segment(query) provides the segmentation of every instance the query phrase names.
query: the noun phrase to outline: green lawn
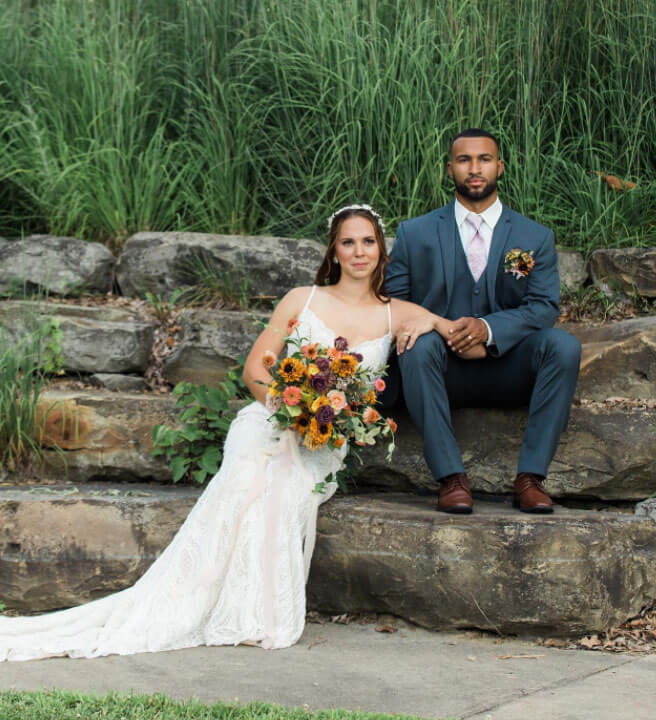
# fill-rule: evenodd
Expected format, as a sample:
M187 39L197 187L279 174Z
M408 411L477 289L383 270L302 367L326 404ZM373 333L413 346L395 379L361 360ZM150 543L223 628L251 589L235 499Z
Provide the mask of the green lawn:
M394 718L398 720L417 716L408 716L364 713L341 710L330 710L314 711L302 709L290 709L266 703L257 702L245 705L220 703L208 705L195 701L178 702L161 695L142 696L127 696L113 693L103 697L62 691L16 692L0 692L0 719L5 720L206 720L212 719L231 720L366 720Z

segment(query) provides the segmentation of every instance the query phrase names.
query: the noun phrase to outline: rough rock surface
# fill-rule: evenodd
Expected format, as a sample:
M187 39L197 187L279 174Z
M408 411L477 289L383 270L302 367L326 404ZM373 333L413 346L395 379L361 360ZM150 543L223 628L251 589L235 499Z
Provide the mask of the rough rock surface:
M53 391L42 392L37 409L38 415L44 419L43 444L48 448L58 446L60 450L46 450L45 455L44 477L78 482L91 481L95 479L136 481L143 480L171 481L171 473L162 458L152 458L152 429L155 424L175 425L179 414L171 397L140 394L126 394L107 391Z
M568 429L564 432L545 485L551 495L558 498L596 498L608 500L641 500L656 491L656 410L586 407L572 407ZM453 413L454 429L474 491L495 494L511 493L522 436L526 423L527 410L461 409ZM423 458L421 437L405 414L395 418L399 421L398 446L391 465L386 464L383 448L374 448L363 453L365 466L357 481L359 486L390 490L436 491L436 485Z
M172 397L104 392L51 391L43 395L40 404L43 412L52 407L47 417L46 444L58 442L63 449L70 479L80 482L98 479L118 479L135 481L146 478L168 482L170 473L162 462L151 457L153 425L161 423L176 424L177 413ZM554 497L595 498L610 500L641 500L656 491L656 443L654 437L656 410L627 409L586 406L572 408L569 428L563 435L546 483L547 488ZM478 493L510 494L526 418L526 410L462 409L454 413L454 427L473 486ZM435 493L436 485L424 460L421 437L405 414L391 413L399 422L398 445L391 466L386 462L384 447L368 449L362 453L364 463L357 480L359 489L402 490ZM62 460L56 452L47 452L47 477L62 479Z
M22 331L24 318L29 314L47 316L57 320L62 333L62 360L64 370L85 373L108 373L143 372L146 368L154 334L154 324L137 320L131 312L106 306L82 306L59 303L36 303L28 301L5 301L0 304L0 325L6 329L11 337L17 338Z
M479 503L475 515L456 517L436 512L427 498L349 496L324 505L319 519L317 543L308 589L309 606L328 612L372 611L394 613L428 628L461 628L476 627L503 632L565 635L603 630L638 612L656 594L656 526L652 521L624 514L584 512L558 508L553 516L526 516L504 505Z
M175 349L165 360L163 373L166 380L172 383L188 381L198 384L215 385L224 379L229 368L235 365L240 356L246 356L260 330L258 323L268 320L268 313L204 310L184 310L182 317L182 337Z
M47 235L32 235L19 239L0 239L0 293L20 291L24 288L26 292L47 291L58 295L76 294L83 290L87 292L108 292L111 288L115 258L105 246L99 243L85 241L80 239Z
M584 284L589 276L585 261L582 253L566 249L558 248L558 267L561 286L565 286L570 290L575 290Z
M198 489L181 487L161 488L133 485L122 486L90 485L78 490L74 485L39 488L0 488L0 594L7 606L26 611L46 610L75 605L110 593L134 583L170 541L193 505L199 493Z
M582 356L577 391L579 397L594 400L603 400L611 397L648 398L656 398L656 315L607 323L598 327L593 327L572 323L562 327L577 336L582 344Z
M118 374L111 373L107 374L103 373L92 374L88 379L90 384L116 392L140 392L147 389L147 385L145 381L142 377Z
M190 264L194 258L202 258L206 265L214 265L227 281L237 287L242 280L248 280L248 295L280 297L294 286L311 284L324 254L324 247L317 241L263 236L257 237L168 232L164 233L141 232L128 239L117 265L117 280L123 294L130 296L144 296L146 292L158 293L167 298L175 288L194 284Z
M575 634L604 630L636 612L656 594L656 524L649 519L629 515L557 509L553 517L526 516L500 503L480 503L474 516L458 517L437 513L428 498L389 496L338 496L320 509L317 542L308 589L309 607L330 612L376 611L395 614L429 628L459 628L476 627L510 633ZM0 595L10 607L34 611L76 604L131 585L171 540L200 492L191 488L111 487L96 485L80 488L0 488Z
M656 247L648 248L603 249L592 252L591 261L591 271L594 282L606 292L612 293L615 285L628 294L636 291L639 295L652 298L656 297Z

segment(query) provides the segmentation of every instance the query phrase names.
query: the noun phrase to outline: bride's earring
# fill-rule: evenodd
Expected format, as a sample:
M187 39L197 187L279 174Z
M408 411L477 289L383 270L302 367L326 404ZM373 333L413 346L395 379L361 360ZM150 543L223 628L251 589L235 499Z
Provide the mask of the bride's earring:
M338 261L337 257L333 257L332 263L333 262L335 264L339 264L339 259Z

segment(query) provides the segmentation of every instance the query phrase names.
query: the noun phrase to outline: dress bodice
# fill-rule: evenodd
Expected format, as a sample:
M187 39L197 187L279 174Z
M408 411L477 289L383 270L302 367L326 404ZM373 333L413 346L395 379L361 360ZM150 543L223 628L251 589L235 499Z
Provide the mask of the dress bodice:
M298 325L293 333L307 343L316 342L328 347L332 347L336 338L335 332L326 325L310 308L310 304L317 286L314 286L303 308L297 319ZM362 342L357 345L348 347L351 352L363 355L362 366L374 372L383 368L386 364L390 352L392 339L390 309L388 304L387 308L388 316L388 331L385 335ZM296 350L296 346L290 345L287 352L292 352Z

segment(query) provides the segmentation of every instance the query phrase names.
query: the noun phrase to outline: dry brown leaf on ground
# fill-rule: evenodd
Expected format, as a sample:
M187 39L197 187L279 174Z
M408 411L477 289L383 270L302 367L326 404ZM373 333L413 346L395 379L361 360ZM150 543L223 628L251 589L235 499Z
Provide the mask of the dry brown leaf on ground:
M382 624L384 625L377 626L375 629L376 632L383 633L393 633L397 632L398 629L390 624Z

